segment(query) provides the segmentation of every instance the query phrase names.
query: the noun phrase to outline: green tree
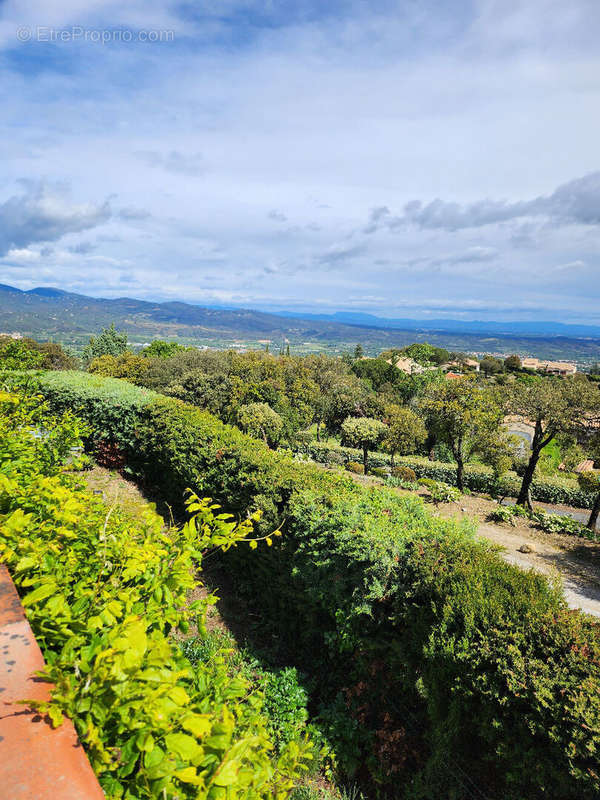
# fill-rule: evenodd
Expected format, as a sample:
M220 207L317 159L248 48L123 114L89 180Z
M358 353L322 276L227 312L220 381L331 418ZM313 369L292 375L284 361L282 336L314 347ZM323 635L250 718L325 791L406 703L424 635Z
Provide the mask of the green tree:
M230 421L232 389L232 385L229 377L219 374L213 375L207 374L201 370L196 369L186 373L180 381L169 385L164 391L167 394L204 409L217 416L224 421Z
M597 387L592 384L583 376L563 378L540 378L530 383L516 382L512 385L508 400L508 407L511 412L522 417L533 425L534 431L529 460L525 470L517 502L520 505L531 507L530 490L537 466L544 449L557 437L573 436L584 426L586 419L592 413L597 412L600 405L600 394Z
M363 380L368 380L375 391L379 391L382 385L389 383L393 385L400 384L405 374L382 358L380 357L362 359L354 362L352 368L354 373Z
M449 361L450 355L447 350L433 346L426 342L422 343L414 343L405 348L402 352L402 356L411 358L418 363L424 366L432 364L440 365Z
M404 455L414 453L419 447L423 445L427 437L427 433L422 418L408 407L393 405L386 410L388 427L383 442L384 449L390 453L392 467L394 463L394 458L396 454Z
M596 496L587 526L590 530L595 531L600 513L600 471L595 471L591 470L583 473L579 477L579 483L581 488L585 491L596 494ZM590 456L596 461L600 461L600 433L596 433L590 442L589 451Z
M473 377L466 377L433 386L420 404L430 431L438 441L448 445L457 464L457 487L462 491L464 487L464 466L475 453L484 449L498 432L502 414L494 394L489 387L478 385Z
M87 368L89 372L105 376L125 379L137 385L143 386L150 365L148 360L140 355L136 355L130 351L127 351L118 356L108 355L104 355L94 358Z
M127 349L128 343L127 334L116 330L113 322L109 328L104 328L100 334L96 337L92 336L83 351L83 360L87 365L95 358L105 355L118 356L124 353Z
M480 363L480 368L483 373L488 377L495 374L501 373L503 370L503 362L496 358L492 356L485 356Z
M15 340L9 337L2 337L0 340L0 370L18 370L41 369L44 365L44 355L40 352L29 345L26 340Z
M342 431L343 440L351 446L362 449L363 455L364 475L368 474L368 451L376 448L378 444L382 441L386 433L387 426L379 420L367 417L350 417L343 422L341 429Z
M250 403L241 407L238 414L238 421L241 428L250 435L256 438L262 438L269 447L276 447L281 437L283 429L283 421L280 415L275 411L266 403L257 402L255 403Z
M522 368L522 364L521 360L519 356L514 354L507 357L504 361L504 366L507 371L515 372L520 370Z
M349 377L341 376L332 383L329 389L325 394L324 413L324 422L328 433L336 433L340 431L343 421L349 417L366 416L368 400L371 393L364 384L353 376Z
M148 358L169 358L176 353L184 351L188 349L176 342L169 342L162 340L154 340L150 345L146 347L141 351L141 355Z
M591 493L595 493L596 496L587 526L590 530L595 531L597 526L598 519L600 515L600 472L592 471L588 471L579 475L579 485L583 490Z
M361 359L364 355L364 351L363 348L361 344L357 344L355 347L354 352L354 359L359 360L357 359Z

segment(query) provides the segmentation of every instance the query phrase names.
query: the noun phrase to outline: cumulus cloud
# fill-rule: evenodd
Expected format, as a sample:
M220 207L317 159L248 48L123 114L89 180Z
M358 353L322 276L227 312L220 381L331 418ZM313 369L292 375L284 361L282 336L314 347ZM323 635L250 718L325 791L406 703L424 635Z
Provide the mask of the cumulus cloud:
M146 209L130 206L119 209L117 215L121 220L128 221L138 221L146 219L150 217L151 213Z
M279 222L287 222L287 216L282 212L275 209L271 209L273 210L269 211L268 218L274 221Z
M137 151L135 155L151 168L161 168L169 172L193 177L201 174L206 171L201 153L185 154L173 149L167 153L163 153L156 151L149 151L144 150Z
M512 203L504 200L483 199L469 204L462 204L437 198L426 204L418 200L413 200L405 204L403 215L393 215L387 206L376 207L371 210L364 232L370 234L382 228L397 230L411 225L426 229L439 229L450 231L479 227L532 217L544 217L559 225L575 224L588 225L600 225L600 172L594 172L560 186L550 195Z
M96 249L96 245L88 241L83 241L69 248L69 252L78 255L86 255L92 252Z
M96 227L109 220L111 213L108 201L100 205L92 204L74 204L68 200L62 187L52 187L44 183L25 183L25 193L13 196L0 205L0 255L6 255L10 250L25 248L29 245L38 242L56 241L66 234L79 232Z
M364 253L366 247L362 244L335 243L323 252L319 253L315 258L316 263L325 266L336 266L340 264L351 260Z
M536 298L530 314L564 308L581 319L598 318L599 208L597 135L600 118L600 4L595 0L515 0L389 2L326 4L312 0L292 4L239 0L193 4L148 0L49 3L8 0L0 7L0 41L6 85L0 132L10 151L1 168L5 188L20 178L59 180L68 174L76 199L93 204L81 213L54 187L60 214L42 198L18 201L19 209L0 206L0 252L14 251L11 262L0 258L1 281L42 274L46 283L81 292L122 295L125 283L136 296L279 307L367 308L389 317L408 299L424 314L441 300L454 313L483 313L502 297L508 313L525 313L522 298ZM14 34L19 25L134 27L176 29L175 41L168 45L18 45ZM106 196L115 210L106 225L90 236L94 221ZM52 243L66 231L65 240L51 250L40 243ZM97 249L85 253L90 238Z

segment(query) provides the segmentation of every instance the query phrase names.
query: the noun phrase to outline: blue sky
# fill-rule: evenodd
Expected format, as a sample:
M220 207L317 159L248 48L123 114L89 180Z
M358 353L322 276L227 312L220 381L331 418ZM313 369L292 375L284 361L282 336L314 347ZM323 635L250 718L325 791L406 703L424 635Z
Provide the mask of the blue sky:
M0 281L25 288L46 284L98 296L130 296L260 308L323 311L350 309L401 317L461 317L473 319L546 319L600 323L600 48L600 4L595 0L409 0L298 2L215 0L204 2L66 0L57 4L7 0L0 4L1 106ZM150 33L164 41L139 41Z

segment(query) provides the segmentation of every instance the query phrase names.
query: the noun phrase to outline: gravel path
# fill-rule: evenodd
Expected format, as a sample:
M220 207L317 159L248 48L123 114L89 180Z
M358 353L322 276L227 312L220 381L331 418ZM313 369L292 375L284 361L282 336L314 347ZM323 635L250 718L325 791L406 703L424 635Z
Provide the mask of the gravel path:
M484 519L495 504L490 501L471 496L462 498L460 504L453 504L438 508L438 513L443 516L468 515L478 523L478 535L491 541L503 548L502 555L505 560L524 569L534 569L562 581L566 600L569 606L600 618L600 544L573 536L545 533L521 519L515 528L508 524L489 523ZM522 552L530 548L531 552Z
M525 519L517 519L514 527L509 524L489 523L486 516L497 506L496 502L474 495L464 495L459 502L431 507L432 512L444 517L467 516L476 522L478 535L491 541L503 548L501 555L508 562L525 569L533 569L561 581L568 606L600 618L600 544L575 536L545 533ZM351 475L356 481L364 485L382 485L380 480L369 476ZM568 513L577 511L563 506L542 505L548 511ZM418 492L425 500L428 494L425 489ZM402 494L408 492L395 490Z

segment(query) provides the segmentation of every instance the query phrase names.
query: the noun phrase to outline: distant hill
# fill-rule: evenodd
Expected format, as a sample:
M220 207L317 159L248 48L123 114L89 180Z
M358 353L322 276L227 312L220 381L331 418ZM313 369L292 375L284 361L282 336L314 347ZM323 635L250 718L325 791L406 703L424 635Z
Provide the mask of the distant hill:
M368 354L374 354L384 348L404 346L414 341L425 341L454 350L473 352L498 352L536 355L543 358L565 358L583 361L600 360L600 327L563 325L559 323L494 323L436 320L426 323L415 320L389 320L366 314L343 312L331 315L317 315L288 313L274 314L254 310L206 307L179 302L153 302L129 298L108 299L94 298L49 287L41 287L26 291L0 284L0 331L15 331L41 339L51 339L80 348L91 335L112 323L126 331L133 342L145 342L157 338L177 339L185 343L224 347L231 346L257 347L269 340L275 352L283 342L289 342L294 352L344 352L360 341Z
M442 331L460 333L500 334L504 336L555 336L600 338L600 326L562 323L553 321L471 321L442 318L427 320L384 318L362 312L337 312L333 314L306 314L283 311L281 315L294 318L325 320L357 325L389 329Z

